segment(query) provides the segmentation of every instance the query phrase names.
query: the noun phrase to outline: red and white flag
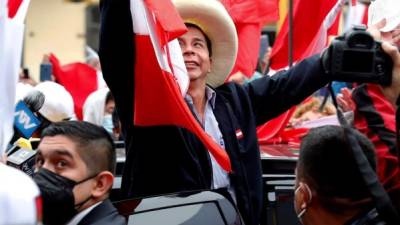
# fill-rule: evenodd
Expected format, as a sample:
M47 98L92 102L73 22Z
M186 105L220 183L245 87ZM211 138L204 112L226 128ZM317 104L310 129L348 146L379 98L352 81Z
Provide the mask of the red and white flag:
M305 52L307 52L310 44L315 38L320 30L327 15L339 0L294 0L293 19L293 62L303 59ZM272 69L276 70L284 68L288 65L288 33L289 31L288 22L287 16L273 46L271 56L271 65Z
M5 149L13 134L13 124L14 118L16 86L21 62L24 27L24 22L29 4L31 0L0 0L0 106L0 119L1 123L0 130L0 156Z
M330 0L323 2L322 1L318 2L307 0L298 0L295 6L294 28L294 46L293 50L294 56L294 61L298 61L319 53L326 47L328 40L328 29L334 24L338 17L344 4L348 0ZM287 125L296 108L297 107L292 107L291 109L263 125L257 128L257 135L260 143L265 143L281 134ZM288 34L287 18L278 36L278 38L273 48L272 59L272 67L280 69L288 66L288 46L287 42ZM305 16L310 12L319 12L320 15L326 15L319 22L308 20L310 19L305 20ZM309 29L315 31L313 36L306 33L308 31L300 31L303 29ZM312 3L315 4L314 9L302 8ZM328 7L324 4L330 5L335 3L332 7ZM305 13L301 12L297 10L305 10Z
M196 134L223 169L227 171L231 171L231 166L229 158L225 150L224 150L208 136L193 116L184 99L189 84L189 80L184 63L182 53L178 42L176 38L185 33L187 30L181 18L170 0L156 1L158 0L131 0L131 11L135 37L135 50L134 119L134 125L139 126L174 125L185 128Z

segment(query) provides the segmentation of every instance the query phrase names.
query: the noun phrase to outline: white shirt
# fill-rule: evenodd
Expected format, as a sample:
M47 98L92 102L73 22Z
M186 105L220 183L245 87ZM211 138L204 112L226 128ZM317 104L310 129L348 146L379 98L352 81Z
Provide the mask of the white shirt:
M203 127L206 133L210 135L216 143L220 145L225 150L225 145L222 134L219 128L218 123L212 110L215 108L215 101L216 95L215 91L210 88L211 87L206 86L206 105L204 115L204 121L205 122L201 121ZM233 188L230 183L228 173L224 170L222 168L211 154L209 153L211 159L213 175L211 189L227 188L233 199L236 199ZM199 114L193 106L193 101L190 95L186 95L185 99L192 108L194 112L196 117L200 120Z
M71 219L72 220L65 225L76 225L91 211L97 206L103 202L101 201L87 208L80 212Z

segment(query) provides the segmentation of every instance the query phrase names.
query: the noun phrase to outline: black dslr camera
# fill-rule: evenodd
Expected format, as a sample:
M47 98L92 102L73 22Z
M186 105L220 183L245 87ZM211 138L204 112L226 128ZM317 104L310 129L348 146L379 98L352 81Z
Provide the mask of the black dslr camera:
M333 40L329 48L324 52L323 59L324 68L333 80L349 82L376 83L385 86L390 86L392 79L392 73L393 63L391 57L383 51L380 42L375 41L371 35L366 30L365 26L355 26L351 31L347 32L343 35L338 37Z

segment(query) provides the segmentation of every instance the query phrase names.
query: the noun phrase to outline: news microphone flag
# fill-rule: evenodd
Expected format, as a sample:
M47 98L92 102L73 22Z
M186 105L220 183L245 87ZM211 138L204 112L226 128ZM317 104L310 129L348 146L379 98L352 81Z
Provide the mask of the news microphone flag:
M24 137L29 139L32 135L40 126L41 122L31 111L28 107L23 101L19 101L16 106L15 108L14 121L14 125L17 129Z
M1 123L0 128L0 155L4 152L9 142L13 135L13 121L14 116L16 87L21 60L24 26L24 21L30 1L31 0L0 0L0 79L0 119Z
M131 0L131 9L132 19L135 35L135 51L136 59L135 63L134 118L134 125L139 126L173 125L185 128L197 135L222 168L230 173L231 167L229 158L225 150L223 149L208 136L192 114L184 100L189 83L189 81L185 67L181 50L178 42L176 38L185 33L187 30L177 11L170 0L159 1L153 0Z

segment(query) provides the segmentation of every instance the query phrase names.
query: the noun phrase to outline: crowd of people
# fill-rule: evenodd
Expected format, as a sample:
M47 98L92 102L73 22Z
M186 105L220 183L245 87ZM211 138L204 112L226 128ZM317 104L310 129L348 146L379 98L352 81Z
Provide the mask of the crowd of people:
M37 220L47 224L61 225L106 224L126 224L128 220L119 214L109 198L114 181L116 164L115 141L124 141L126 150L126 161L123 169L120 198L125 199L193 190L213 190L224 196L234 205L247 225L259 225L265 205L260 152L256 128L298 104L333 80L324 63L325 58L319 54L303 60L291 68L271 76L265 75L269 59L266 53L261 74L255 79L245 81L240 73L234 75L227 81L233 67L238 44L234 23L222 4L213 0L173 0L174 5L188 31L178 39L190 83L184 99L190 111L204 130L227 154L231 167L231 171L224 169L213 153L206 148L199 138L187 129L175 126L137 126L133 123L134 113L134 54L135 44L132 37L136 28L131 19L130 1L102 0L100 4L101 22L99 57L89 57L87 64L102 72L107 88L101 85L86 98L82 108L82 122L77 118L74 100L70 92L53 77L51 81L37 82L29 77L27 70L22 70L17 88L17 102L23 102L40 123L34 133L27 138L17 128L8 149L26 148L21 139L40 138L34 162L35 171L32 176L36 192L40 192ZM290 123L290 128L297 128L302 122L336 114L337 110L353 113L352 128L328 125L310 129L302 140L297 164L294 197L294 207L300 221L306 225L327 225L396 224L396 216L389 218L381 206L359 166L353 148L360 147L360 154L365 156L364 166L371 169L379 180L391 202L390 206L400 213L400 167L396 121L400 92L400 71L399 34L400 20L395 26L377 11L380 5L372 5L369 15L372 19L369 30L375 39L382 42L382 49L393 61L392 81L390 86L381 86L377 84L361 84L350 90L345 88L338 97L339 109L329 104L322 108L320 99L309 100L298 109ZM7 199L0 184L0 224L18 224L1 212ZM17 151L7 150L0 163L0 174L9 157Z

